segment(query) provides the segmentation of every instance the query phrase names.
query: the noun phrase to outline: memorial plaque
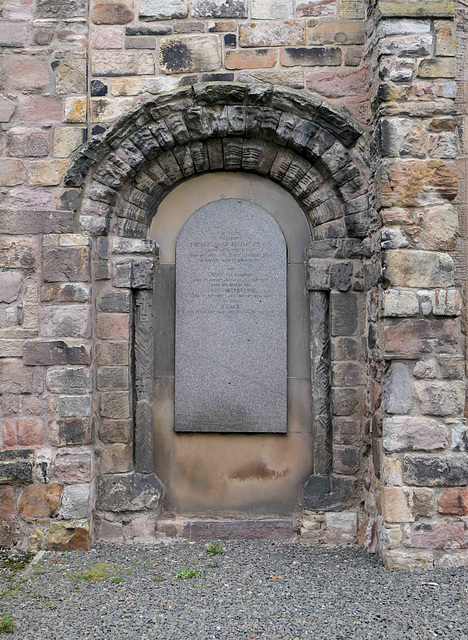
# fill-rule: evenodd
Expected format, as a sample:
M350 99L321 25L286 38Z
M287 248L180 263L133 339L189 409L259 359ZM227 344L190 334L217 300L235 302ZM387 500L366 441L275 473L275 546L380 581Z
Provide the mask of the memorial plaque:
M259 206L245 200L223 199L205 205L190 217L180 232L176 247L176 326L175 349L175 430L181 432L266 432L281 433L287 431L287 304L286 283L287 267L286 244L281 229L271 215Z

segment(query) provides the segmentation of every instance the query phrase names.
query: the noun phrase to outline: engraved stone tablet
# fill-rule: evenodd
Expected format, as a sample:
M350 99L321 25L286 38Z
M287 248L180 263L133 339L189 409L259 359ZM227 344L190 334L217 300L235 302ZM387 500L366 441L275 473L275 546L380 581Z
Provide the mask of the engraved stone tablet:
M259 206L245 200L223 199L205 205L190 217L180 232L176 247L176 328L175 351L175 430L182 432L287 432L287 315L286 282L287 267L286 244L281 229L271 215Z

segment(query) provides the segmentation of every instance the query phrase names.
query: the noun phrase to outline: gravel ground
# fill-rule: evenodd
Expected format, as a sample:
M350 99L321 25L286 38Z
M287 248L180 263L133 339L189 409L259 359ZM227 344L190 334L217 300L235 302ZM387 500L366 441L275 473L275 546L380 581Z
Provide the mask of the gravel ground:
M16 630L4 638L28 640L75 639L115 640L214 639L299 638L355 640L389 638L420 639L439 638L468 639L468 569L452 569L423 572L389 572L384 570L378 559L356 549L318 547L296 542L238 541L215 543L214 553L221 546L223 552L208 556L209 543L179 541L148 546L99 545L90 552L47 552L37 563L24 566L5 555L0 558L1 610L12 614Z

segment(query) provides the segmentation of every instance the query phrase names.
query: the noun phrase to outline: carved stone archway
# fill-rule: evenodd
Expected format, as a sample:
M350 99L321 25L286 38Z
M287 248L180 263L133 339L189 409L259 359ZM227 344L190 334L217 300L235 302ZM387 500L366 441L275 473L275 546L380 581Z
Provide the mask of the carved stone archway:
M131 111L80 153L66 176L65 185L82 189L76 221L81 231L93 237L94 273L94 299L98 310L94 336L97 358L96 404L99 408L97 449L104 461L106 448L114 448L116 461L123 447L133 447L133 463L102 465L98 483L97 512L156 512L164 490L155 475L152 452L152 334L150 326L152 281L157 261L157 245L147 237L150 222L162 200L180 182L198 174L220 171L252 172L273 180L290 193L311 220L314 235L307 258L311 316L311 363L315 433L314 472L304 491L303 502L309 508L337 509L352 498L355 481L348 468L342 475L332 462L333 433L330 406L330 382L336 374L348 385L350 376L357 375L354 387L364 389L362 356L350 355L353 365L346 373L346 355L341 356L341 369L331 370L329 318L335 308L355 308L354 335L358 335L358 308L363 302L362 259L370 257L369 238L373 227L368 194L367 169L357 144L362 132L340 112L302 92L280 87L226 83L211 83L183 88L157 97ZM99 387L101 367L129 370L110 390ZM130 435L118 436L130 426ZM109 355L119 350L116 360ZM358 461L349 466L357 471ZM331 333L340 337L339 329Z

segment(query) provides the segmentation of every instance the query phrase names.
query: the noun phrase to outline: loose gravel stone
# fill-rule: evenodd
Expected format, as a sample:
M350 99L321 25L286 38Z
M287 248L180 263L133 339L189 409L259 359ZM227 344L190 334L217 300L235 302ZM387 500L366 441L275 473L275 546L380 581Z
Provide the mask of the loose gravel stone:
M219 543L225 553L208 556L209 542L170 541L154 545L129 546L101 544L90 552L48 552L34 564L10 563L8 555L0 559L0 587L2 594L1 610L13 614L15 629L11 639L121 640L212 639L228 640L264 638L358 640L403 638L407 640L437 638L468 639L468 569L449 569L424 572L387 572L377 558L350 547L336 548L309 546L299 542L229 541Z

